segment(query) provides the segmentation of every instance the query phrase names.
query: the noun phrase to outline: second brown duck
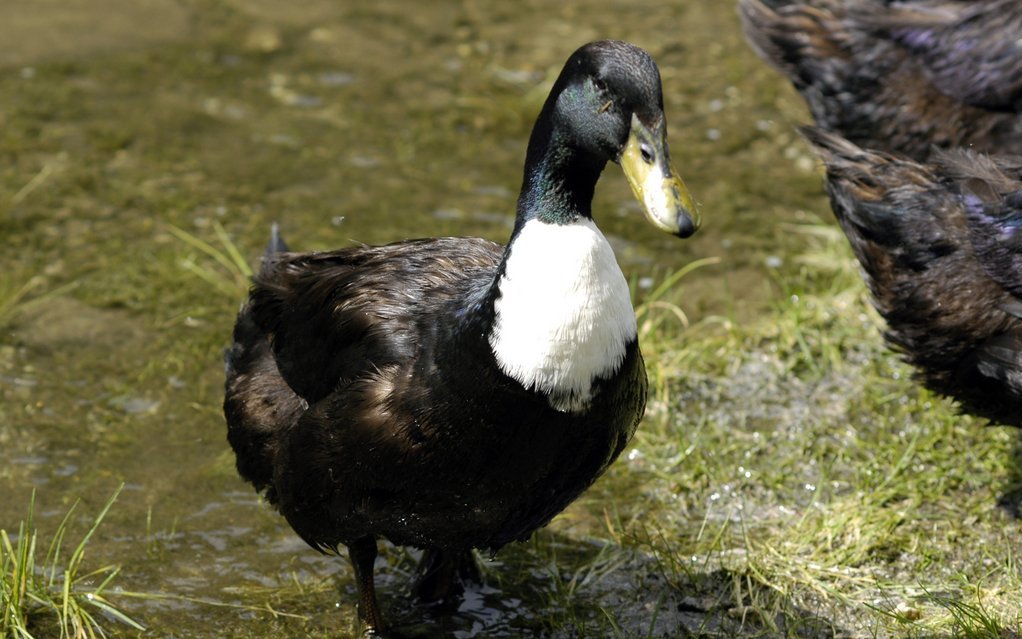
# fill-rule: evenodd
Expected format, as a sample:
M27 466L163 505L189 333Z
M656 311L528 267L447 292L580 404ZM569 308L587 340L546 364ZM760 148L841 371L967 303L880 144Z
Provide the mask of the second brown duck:
M965 149L936 152L931 163L923 164L903 157L867 150L820 128L806 128L803 132L825 162L831 206L859 261L876 307L887 323L886 340L914 366L927 388L958 400L965 411L1003 424L1022 426L1022 158L989 156Z

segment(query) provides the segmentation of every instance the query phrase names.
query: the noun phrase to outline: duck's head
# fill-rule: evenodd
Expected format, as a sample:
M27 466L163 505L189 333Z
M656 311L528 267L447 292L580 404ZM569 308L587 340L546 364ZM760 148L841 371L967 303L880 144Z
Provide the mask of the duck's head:
M659 229L683 237L689 237L699 227L699 215L687 188L672 166L668 149L660 74L651 56L642 49L624 42L607 40L586 44L572 54L554 85L540 119L549 123L559 144L591 157L599 163L600 169L608 160L620 164L648 219Z

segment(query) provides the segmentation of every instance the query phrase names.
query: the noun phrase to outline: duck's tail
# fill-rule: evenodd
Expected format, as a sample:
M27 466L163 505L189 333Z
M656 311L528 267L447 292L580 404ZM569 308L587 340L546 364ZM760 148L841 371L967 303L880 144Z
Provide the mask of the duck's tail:
M271 271L278 260L281 254L290 252L290 249L280 233L279 224L274 221L271 226L271 233L260 262L259 268L255 278L257 280L266 275Z
M280 233L278 222L273 222L271 226L271 236L264 252L264 258L268 258L276 254L291 251Z

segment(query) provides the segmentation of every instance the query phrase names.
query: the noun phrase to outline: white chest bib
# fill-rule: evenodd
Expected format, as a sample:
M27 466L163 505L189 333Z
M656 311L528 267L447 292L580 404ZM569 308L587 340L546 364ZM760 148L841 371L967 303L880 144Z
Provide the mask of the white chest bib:
M607 240L591 220L568 225L558 225L532 220L525 224L516 238L507 260L505 272L499 283L500 296L495 305L495 321L489 342L498 363L504 372L527 388L533 388L547 395L552 407L561 412L579 412L587 407L593 396L592 384L596 378L608 376L617 370L624 358L627 345L636 338L636 321L628 287Z

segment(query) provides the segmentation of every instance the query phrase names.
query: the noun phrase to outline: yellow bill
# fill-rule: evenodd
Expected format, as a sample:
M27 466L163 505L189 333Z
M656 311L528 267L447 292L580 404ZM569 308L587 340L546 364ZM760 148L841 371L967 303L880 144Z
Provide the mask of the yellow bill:
M687 188L671 164L666 143L666 126L661 122L654 131L645 125L633 114L630 134L620 158L620 164L636 197L642 204L646 216L657 228L683 238L692 235L699 227L700 217L695 204Z

